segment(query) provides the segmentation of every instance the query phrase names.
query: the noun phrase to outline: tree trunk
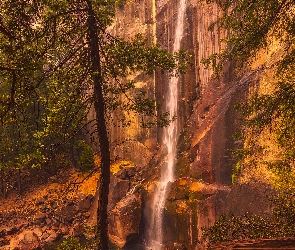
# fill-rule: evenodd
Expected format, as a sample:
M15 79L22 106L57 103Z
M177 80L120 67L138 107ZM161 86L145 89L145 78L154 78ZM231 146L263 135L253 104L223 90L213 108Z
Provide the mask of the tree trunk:
M4 185L3 179L4 178L0 177L0 196L1 194L4 198L4 187L3 189Z
M97 220L97 227L98 249L103 250L109 250L108 237L108 221L107 212L108 198L110 178L110 151L109 147L108 134L106 126L105 113L105 104L103 94L103 87L102 89L103 81L101 71L100 50L98 40L98 32L97 21L92 6L91 0L86 0L88 7L88 20L89 42L90 54L92 77L94 84L94 104L96 115L96 119L99 141L101 152L101 160L102 164L101 170L101 174L100 178L98 182L98 197Z
M20 196L21 194L21 190L22 192L21 187L21 182L20 169L18 169L17 172L17 178L18 190Z
M7 184L5 179L3 179L3 197L6 198L7 194Z

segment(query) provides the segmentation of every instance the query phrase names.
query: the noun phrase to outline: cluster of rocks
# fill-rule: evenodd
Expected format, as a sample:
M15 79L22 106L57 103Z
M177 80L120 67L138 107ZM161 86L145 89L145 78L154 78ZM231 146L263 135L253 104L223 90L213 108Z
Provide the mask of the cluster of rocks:
M131 166L124 166L119 172L111 176L110 188L109 203L108 207L109 213L109 237L112 243L117 247L122 248L131 241L135 238L139 236L140 230L141 217L142 209L142 198L141 194L134 189L134 192L131 192L131 187L135 185L134 181L137 173L136 168Z
M17 210L5 211L0 217L0 250L7 250L18 249L23 250L44 249L44 246L49 246L63 239L71 236L76 237L94 237L87 231L87 227L95 224L96 218L97 199L92 195L86 196L80 193L78 198L57 198L56 190L44 196L34 199L29 209L23 213ZM142 209L142 198L140 192L131 192L131 188L135 185L134 181L137 171L134 166L123 166L121 170L111 176L109 203L109 235L112 242L117 247L122 248L131 240L139 235Z
M57 204L57 202L52 202L51 208L45 207L45 198L39 198L35 204L38 208L38 212L31 216L23 216L15 212L11 212L4 215L0 227L0 249L19 249L23 250L42 249L42 246L47 245L64 237L74 236L75 237L81 237L84 233L84 225L90 215L89 210L94 197L90 195L74 202L72 201L67 201L62 204Z

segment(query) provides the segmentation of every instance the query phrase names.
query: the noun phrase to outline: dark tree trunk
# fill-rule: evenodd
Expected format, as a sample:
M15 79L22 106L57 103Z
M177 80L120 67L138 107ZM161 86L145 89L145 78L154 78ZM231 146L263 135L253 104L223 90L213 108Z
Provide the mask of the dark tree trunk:
M4 198L4 187L3 189L4 185L3 179L4 178L0 177L0 196L1 194Z
M97 233L98 243L98 249L103 250L109 250L108 237L108 226L107 209L109 188L110 178L110 151L109 147L108 134L106 126L105 113L105 106L103 94L103 87L102 89L103 81L101 71L100 51L98 39L98 32L97 21L92 6L91 0L86 0L88 7L88 22L89 38L89 42L91 65L92 77L94 84L94 104L96 115L96 119L99 141L101 152L101 160L102 164L101 171L101 176L98 182L98 197L97 220L97 225L98 229Z
M3 197L6 198L7 194L7 184L5 179L3 179Z
M21 196L21 190L22 192L21 187L21 182L20 169L18 169L17 172L17 179L18 191Z

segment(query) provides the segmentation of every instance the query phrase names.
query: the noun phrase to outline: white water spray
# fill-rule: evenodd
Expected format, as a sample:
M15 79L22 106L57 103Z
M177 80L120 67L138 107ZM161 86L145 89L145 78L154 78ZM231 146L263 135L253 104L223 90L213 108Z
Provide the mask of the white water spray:
M163 217L164 207L167 196L167 189L168 183L174 181L174 170L176 155L176 151L178 135L178 130L177 121L173 121L169 126L164 129L164 132L162 145L165 145L167 148L167 161L164 165L161 170L161 178L159 184L156 191L154 195L154 200L151 225L149 235L150 235L147 243L148 249L157 250L161 249L162 242L163 238ZM178 109L178 77L172 77L169 81L168 87L168 91L166 95L166 109L170 114L170 119L177 115ZM184 24L184 18L186 7L186 0L179 0L177 10L178 10L177 14L176 27L174 37L174 41L172 49L172 52L177 52L180 48L181 40L183 36Z

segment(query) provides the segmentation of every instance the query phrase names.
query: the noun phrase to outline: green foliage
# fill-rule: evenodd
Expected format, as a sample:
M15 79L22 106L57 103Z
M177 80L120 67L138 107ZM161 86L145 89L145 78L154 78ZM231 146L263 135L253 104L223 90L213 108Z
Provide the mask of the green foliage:
M232 173L232 182L233 184L237 182L238 177L241 171L241 163L239 160L233 168Z
M96 249L95 247L95 243L86 241L87 242L82 244L79 239L80 238L70 237L65 239L54 249L59 250L91 250Z
M249 239L262 238L268 238L280 236L282 235L275 231L279 229L275 227L278 225L268 218L263 218L263 217L251 214L246 214L245 216L239 217L232 215L229 216L223 215L220 218L212 227L208 228L203 228L204 232L204 237L208 237L210 244L214 244L222 242L237 240Z
M0 77L1 81L0 90L1 94L0 109L0 152L0 169L25 168L40 167L55 157L56 152L68 152L70 148L68 141L77 131L85 116L85 109L83 105L84 96L80 94L82 89L71 83L78 80L74 71L69 74L67 70L63 71L51 70L60 48L64 48L63 42L58 40L53 33L49 35L53 30L49 29L47 25L42 26L47 17L47 13L41 3L22 1L2 1L0 5L1 13L0 52ZM46 9L50 16L51 9ZM3 33L3 29L10 31Z
M68 238L63 240L61 244L55 249L59 250L86 250L80 243L78 239L74 237L70 237Z
M243 68L252 56L254 58L258 51L262 48L266 48L272 41L275 38L289 46L285 50L285 56L281 62L283 66L289 63L289 62L294 63L294 37L295 33L294 24L294 9L295 3L291 0L259 0L255 1L249 0L240 0L236 1L228 0L223 1L217 0L208 0L205 2L210 3L215 2L223 11L223 15L216 22L211 25L211 30L215 27L225 29L229 31L227 38L223 41L228 47L220 53L214 54L209 58L204 60L205 64L213 66L215 73L219 74L222 68L222 65L227 61L236 61L239 68Z
M295 219L295 199L294 190L288 192L280 193L272 198L273 207L272 214L268 215L260 216L248 213L243 216L223 215L215 222L213 226L206 228L202 228L204 237L209 244L209 250L214 244L229 241L247 239L265 238L286 237L294 237L295 235L294 225Z
M3 130L0 145L4 148L4 140L14 139L18 144L12 144L1 157L8 168L13 167L15 156L37 152L41 153L41 158L48 163L57 153L67 152L79 137L79 133L85 124L85 118L93 105L96 113L96 119L87 123L96 126L101 150L102 174L99 185L99 190L98 223L99 248L108 249L107 228L107 196L110 177L110 152L106 122L122 125L129 124L128 115L136 113L142 118L144 127L156 124L165 125L175 118L170 116L166 113L158 118L155 114L158 107L148 94L141 88L136 89L134 82L125 79L144 72L151 73L157 68L167 71L172 75L184 72L186 63L190 58L188 54L181 51L172 55L158 46L147 46L146 40L139 35L131 41L125 41L108 33L107 28L112 24L116 5L125 2L114 0L84 0L80 1L68 0L53 1L49 0L35 1L18 0L14 1L4 0L0 4L0 78L1 82L0 93L4 93L0 105L0 125ZM78 144L77 148L79 152L78 165L85 170L93 163L90 150ZM121 116L111 120L116 109ZM31 158L24 162L32 167ZM13 128L19 133L11 133ZM150 116L146 123L145 116ZM22 120L23 126L18 126ZM29 146L26 141L34 146Z
M79 140L75 143L74 148L74 153L76 160L78 169L79 168L82 172L88 171L94 168L94 156L92 148L82 140Z
M90 238L93 237L95 235L95 231L97 230L96 226L90 226L84 225L85 234L84 232L84 234L86 237L87 238L82 240L76 237L69 237L62 240L62 242L57 245L54 249L59 250L91 250L96 249L96 245L97 243L95 239L94 238ZM88 238L87 235L88 236L90 236L89 240Z
M185 73L187 63L191 58L191 54L181 51L171 54L164 50L161 50L159 45L147 46L147 40L141 34L137 34L133 40L129 41L125 41L121 38L117 38L106 44L103 50L104 61L107 62L102 68L104 77L104 91L107 108L112 111L119 110L116 114L116 120L119 126L125 127L129 125L131 121L129 117L132 117L136 113L141 119L141 125L146 128L158 125L162 127L168 125L171 121L175 120L175 117L170 118L169 113L155 112L162 108L157 105L155 100L142 88L135 88L136 81L126 81L125 78L129 76L134 76L140 72L144 72L148 74L153 74L156 69L159 68L168 72L171 76ZM112 120L111 112L107 119Z

